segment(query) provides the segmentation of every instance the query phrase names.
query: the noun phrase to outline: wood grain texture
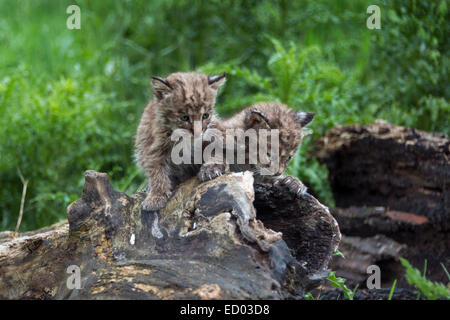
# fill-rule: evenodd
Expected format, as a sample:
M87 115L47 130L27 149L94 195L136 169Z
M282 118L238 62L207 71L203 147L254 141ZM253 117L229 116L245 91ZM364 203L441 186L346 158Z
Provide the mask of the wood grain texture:
M308 194L303 200L278 196L279 190L270 186L254 187L251 173L232 173L204 183L194 178L180 185L164 209L157 212L141 213L141 203L145 197L145 192L128 195L115 191L110 184L106 174L87 170L82 196L67 208L68 222L28 234L2 233L0 245L0 297L4 299L268 299L303 298L304 292L318 286L323 278L327 276L327 264L340 239L339 228L327 209ZM68 277L67 268L71 265L79 266L81 271L81 289L69 289L66 284ZM281 222L289 217L289 212L299 218ZM296 227L286 228L286 223L298 223ZM272 207L271 211L263 211L260 207Z

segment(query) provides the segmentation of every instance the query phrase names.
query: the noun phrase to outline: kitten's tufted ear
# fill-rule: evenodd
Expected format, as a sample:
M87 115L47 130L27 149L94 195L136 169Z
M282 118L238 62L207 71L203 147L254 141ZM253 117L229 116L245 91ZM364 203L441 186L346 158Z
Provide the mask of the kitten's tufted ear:
M171 93L173 89L171 85L165 80L161 78L157 77L152 77L153 94L158 98L156 99L160 100L167 96Z
M246 120L246 128L248 129L252 128L256 130L263 129L271 129L271 128L267 119L262 112L261 112L257 110L252 110Z
M312 121L315 116L315 114L314 113L304 112L297 112L296 115L297 119L301 125L303 127L304 127Z
M208 83L212 89L217 90L225 83L226 79L226 74L224 73L225 74L214 76L208 76Z

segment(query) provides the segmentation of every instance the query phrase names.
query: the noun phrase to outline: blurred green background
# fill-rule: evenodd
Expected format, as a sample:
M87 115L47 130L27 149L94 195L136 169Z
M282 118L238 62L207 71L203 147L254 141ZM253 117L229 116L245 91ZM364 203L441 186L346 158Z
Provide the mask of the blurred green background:
M287 103L295 109L316 112L317 116L311 126L315 134L307 139L289 168L289 173L300 177L323 202L333 205L326 169L306 156L312 141L336 124L368 123L380 118L395 124L448 134L450 113L449 98L449 26L448 1L292 0L269 1L265 0L198 0L106 1L2 0L0 7L0 230L14 230L17 221L22 191L19 169L29 182L21 231L38 228L64 219L66 206L80 196L85 169L108 172L115 187L127 193L133 192L145 181L132 159L133 138L141 112L151 97L150 75L165 76L172 72L196 70L210 74L228 72L228 80L218 99L217 110L223 116L229 116L245 106L261 100L277 100ZM381 30L366 29L366 7L376 3L381 9ZM68 30L66 8L73 3L81 7L81 30Z

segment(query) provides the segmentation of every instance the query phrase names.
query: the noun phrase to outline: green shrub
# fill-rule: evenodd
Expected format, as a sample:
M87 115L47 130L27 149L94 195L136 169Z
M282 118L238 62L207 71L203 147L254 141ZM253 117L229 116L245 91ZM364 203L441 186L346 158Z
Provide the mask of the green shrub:
M449 78L450 62L449 58L450 46L448 31L448 1L444 0L435 1L395 0L382 7L382 29L374 33L374 47L371 54L370 77L374 80L368 93L372 100L377 102L379 115L392 122L430 131L439 131L449 134L450 130L449 122L450 116L450 95Z
M91 80L68 78L62 78L56 81L37 85L29 71L23 70L10 78L3 78L0 84L0 96L2 115L0 119L1 154L0 167L2 186L0 205L3 227L11 227L15 220L8 220L18 212L21 190L17 167L21 170L25 178L30 180L27 197L27 211L22 225L25 230L31 226L44 225L57 221L61 217L65 206L79 196L83 179L83 173L87 168L102 171L110 171L127 170L131 161L132 135L135 127L136 119L126 112L128 105L116 102L114 96L104 94L95 79ZM117 121L117 117L122 117L122 121Z

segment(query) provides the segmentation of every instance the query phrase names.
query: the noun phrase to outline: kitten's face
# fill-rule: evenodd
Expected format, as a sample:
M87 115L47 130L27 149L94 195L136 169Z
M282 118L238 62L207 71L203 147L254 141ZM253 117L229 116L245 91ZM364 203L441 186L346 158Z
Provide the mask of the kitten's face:
M174 73L164 79L158 78L153 78L152 82L154 90L154 94L160 103L157 113L158 120L169 130L185 129L192 133L193 136L198 136L206 130L209 124L214 117L214 108L217 92L219 88L225 81L225 76L219 76L209 77L203 74L191 73Z
M262 108L265 112L263 113L256 109L255 111L250 114L247 124L249 128L260 129L266 129L270 132L276 128L278 131L278 135L279 151L278 156L279 161L278 166L273 166L279 170L273 175L277 176L281 175L286 169L290 161L295 155L304 135L304 128L313 118L315 114L304 112L296 112L284 105L273 103L266 108ZM267 144L268 157L270 158L271 154L271 139L268 137ZM258 166L263 167L269 167L269 164L258 163ZM271 159L273 162L275 159Z

